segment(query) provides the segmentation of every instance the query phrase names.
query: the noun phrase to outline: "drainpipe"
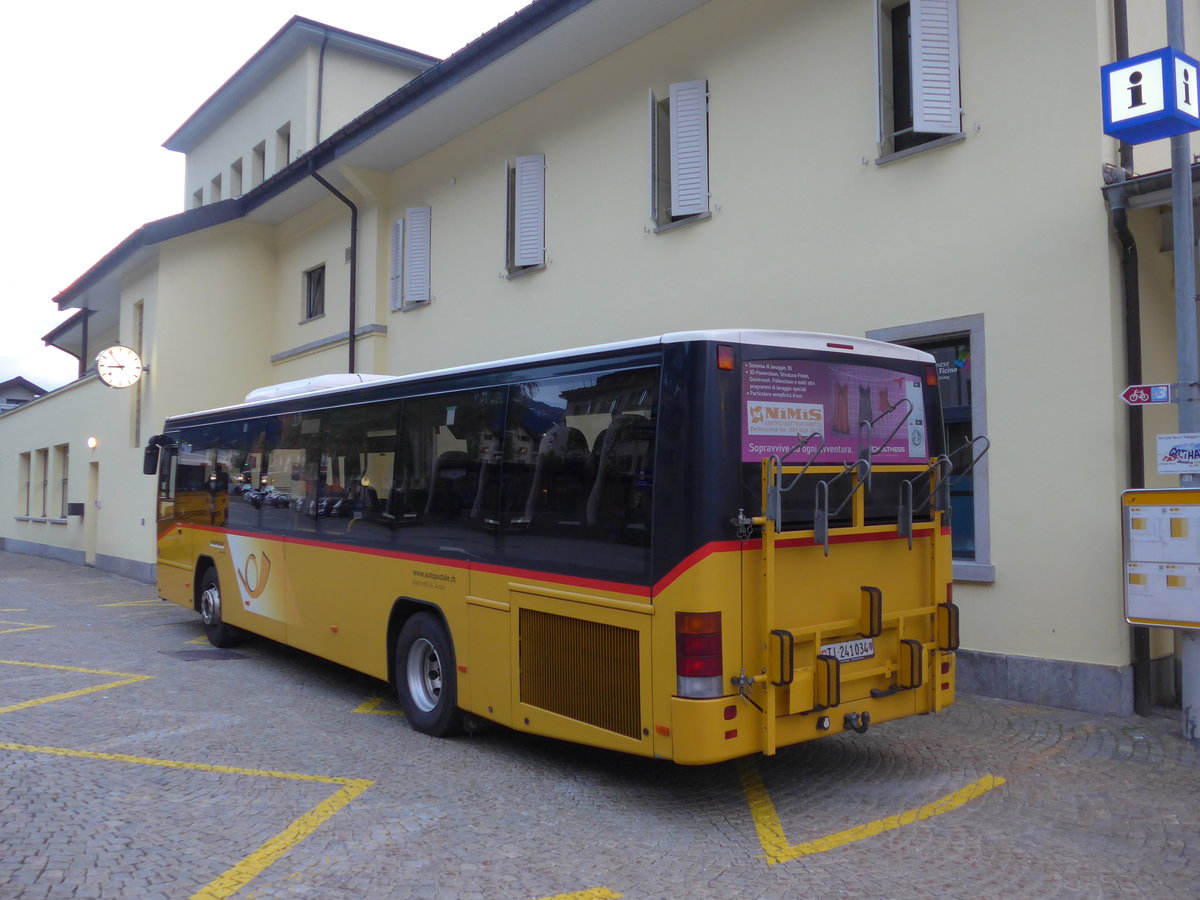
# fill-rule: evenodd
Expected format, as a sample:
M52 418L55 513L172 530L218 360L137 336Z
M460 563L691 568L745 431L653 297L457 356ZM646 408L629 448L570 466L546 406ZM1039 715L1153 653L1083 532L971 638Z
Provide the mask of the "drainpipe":
M87 307L85 303L84 310L84 315L81 322L81 352L79 360L79 372L78 376L81 380L86 374L90 365L89 356L89 345L88 320L90 317L87 313Z
M329 32L325 30L319 53L318 66L318 78L315 115L316 140L314 146L321 142L321 133L323 102L324 65L326 48L329 38Z
M1124 310L1126 374L1128 384L1142 384L1142 352L1141 343L1139 265L1136 241L1129 227L1125 193L1122 189L1114 194L1111 213L1113 225L1121 250L1122 291ZM1150 716L1153 709L1152 671L1149 628L1144 626L1130 626L1132 650L1133 699L1135 714L1145 717ZM1144 416L1141 406L1130 406L1127 410L1127 429L1130 489L1145 488L1144 445ZM1116 61L1129 58L1127 0L1113 0L1113 12ZM1122 141L1119 148L1120 181L1133 169L1133 147Z
M356 291L358 208L350 199L314 170L309 171L313 178L349 207L351 214L350 239L349 323L348 336L348 373L352 374L356 372L355 350L356 330Z

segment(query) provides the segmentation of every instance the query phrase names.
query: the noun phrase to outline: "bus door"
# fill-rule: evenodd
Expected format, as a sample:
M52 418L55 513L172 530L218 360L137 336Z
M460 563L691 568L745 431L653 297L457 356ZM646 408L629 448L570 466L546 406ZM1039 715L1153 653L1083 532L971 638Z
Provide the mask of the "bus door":
M176 478L178 466L178 446L157 436L151 440L159 451L156 489L158 562L157 569L158 592L161 597L184 604L190 596L194 565L191 536L178 519L176 504Z

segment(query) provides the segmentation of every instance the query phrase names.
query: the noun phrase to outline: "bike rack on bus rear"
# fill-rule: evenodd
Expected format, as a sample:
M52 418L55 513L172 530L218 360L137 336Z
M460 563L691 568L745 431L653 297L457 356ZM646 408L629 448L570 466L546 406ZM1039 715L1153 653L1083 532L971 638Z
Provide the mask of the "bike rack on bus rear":
M914 477L901 481L898 517L898 528L900 536L908 540L908 548L912 550L914 512L928 507L932 501L935 509L951 513L950 489L970 473L990 449L990 442L986 436L981 435L971 440L964 439L964 443L950 453L941 455L925 470ZM920 504L914 505L913 496L913 484L923 479L929 479L929 487ZM952 480L955 470L953 458L968 450L973 454L970 463ZM976 456L974 447L983 442L983 449Z

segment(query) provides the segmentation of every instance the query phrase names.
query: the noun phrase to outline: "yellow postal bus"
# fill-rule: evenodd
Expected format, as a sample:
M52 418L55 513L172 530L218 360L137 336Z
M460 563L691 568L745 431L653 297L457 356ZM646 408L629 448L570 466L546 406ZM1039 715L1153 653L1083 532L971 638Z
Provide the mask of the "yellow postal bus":
M484 719L527 732L694 765L724 760L942 708L953 701L959 612L952 601L947 459L933 358L921 351L857 338L777 331L713 331L674 334L402 377L333 376L257 390L242 405L170 418L146 448L146 472L159 476L158 585L161 597L200 612L211 643L225 647L249 631L391 682L412 727L431 735L451 735ZM198 487L217 495L198 503Z

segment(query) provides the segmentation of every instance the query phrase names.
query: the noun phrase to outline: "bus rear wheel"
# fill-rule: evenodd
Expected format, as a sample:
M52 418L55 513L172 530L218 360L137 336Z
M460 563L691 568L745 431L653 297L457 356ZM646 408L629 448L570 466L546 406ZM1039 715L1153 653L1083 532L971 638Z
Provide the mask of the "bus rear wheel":
M210 567L205 570L201 580L200 611L207 638L212 645L219 648L233 647L240 642L240 635L234 627L226 624L222 619L221 596L218 577L215 568Z
M427 612L414 614L405 622L397 641L395 660L395 681L399 701L412 727L420 732L434 736L445 736L463 732L463 715L457 704L457 675L452 643L445 625L439 617Z

